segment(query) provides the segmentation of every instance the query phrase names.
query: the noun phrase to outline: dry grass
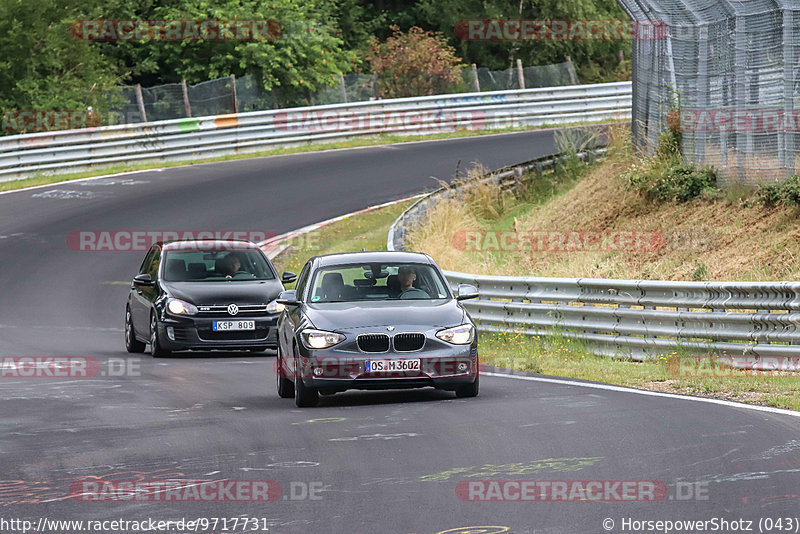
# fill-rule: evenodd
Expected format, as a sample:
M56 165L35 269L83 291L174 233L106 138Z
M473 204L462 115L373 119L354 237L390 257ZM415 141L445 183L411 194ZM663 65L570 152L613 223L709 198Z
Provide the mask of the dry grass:
M625 137L618 130L613 135L611 151L607 160L592 167L582 179L538 203L525 198L505 198L500 215L492 216L485 206L475 209L481 195L486 195L485 204L498 205L498 192L470 192L468 202L453 200L441 203L431 211L427 223L414 230L408 240L411 249L430 253L444 269L481 273L540 276L678 280L800 280L800 209L786 207L764 208L761 204L741 202L742 192L682 203L658 203L646 200L638 192L628 189L621 175L636 162ZM549 251L465 251L455 246L453 236L458 230L479 230L556 231L650 231L662 233L664 245L656 251ZM509 224L508 212L515 213Z

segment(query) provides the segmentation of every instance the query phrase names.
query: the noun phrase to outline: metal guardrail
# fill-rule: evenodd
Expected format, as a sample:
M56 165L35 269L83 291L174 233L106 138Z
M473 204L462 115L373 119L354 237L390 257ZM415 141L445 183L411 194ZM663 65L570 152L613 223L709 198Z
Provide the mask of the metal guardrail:
M631 82L508 91L454 94L297 108L84 129L0 137L0 182L40 174L75 172L116 164L152 161L178 161L268 150L272 148L333 141L365 135L384 134L415 135L462 130L481 130L627 119L631 117Z
M700 282L494 276L444 271L453 290L461 283L476 285L480 298L463 302L481 331L520 333L533 336L557 335L583 343L589 351L601 355L628 357L641 360L680 350L684 353L713 356L741 368L800 370L800 282ZM461 187L469 186L470 182L462 182L452 187L440 188L418 201L401 214L390 228L386 245L389 250L403 250L406 227L420 223L429 209L441 199L457 194ZM551 168L556 157L550 156L503 169L480 179L506 181L525 170Z

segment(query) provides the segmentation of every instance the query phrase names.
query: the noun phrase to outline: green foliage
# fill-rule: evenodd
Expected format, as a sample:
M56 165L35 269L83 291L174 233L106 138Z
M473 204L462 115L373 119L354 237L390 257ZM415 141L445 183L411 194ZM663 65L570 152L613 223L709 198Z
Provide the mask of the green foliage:
M469 19L597 20L601 19L628 20L628 16L619 6L615 0L573 0L566 2L558 0L451 0L418 0L414 9L416 24L446 35L464 61L495 70L509 68L520 58L525 66L553 64L564 61L566 56L570 56L576 67L579 80L583 83L593 83L627 78L610 77L608 73L614 73L619 62L618 55L621 50L626 57L631 57L631 40L588 40L472 41L462 40L455 36L454 28L459 21ZM623 66L617 75L627 76Z
M701 262L697 262L694 267L694 268L690 274L691 279L694 281L703 281L708 279L708 269L706 265Z
M119 43L117 52L125 64L136 66L134 74L144 85L179 81L184 78L190 84L234 74L239 77L249 74L255 75L265 89L277 87L306 89L312 92L338 81L338 74L351 70L356 60L355 52L344 50L344 40L335 20L330 20L326 11L336 7L336 2L280 0L265 2L258 0L179 0L136 14L142 18L163 19L275 19L283 26L280 38L269 41L163 41ZM301 104L303 90L291 92L289 104Z
M700 167L671 158L665 162L661 160L653 160L647 161L642 165L636 165L624 175L631 187L644 193L648 199L660 201L674 201L683 202L707 195L713 196L716 192L716 174L713 168L709 166Z
M683 161L680 151L680 132L665 128L660 137L656 155L632 166L623 176L623 181L627 182L628 187L642 192L649 200L683 202L700 197L712 197L717 196L716 173L712 166L699 167Z
M682 136L681 132L670 129L666 129L661 133L656 151L656 157L660 159L680 158L681 154L681 146Z
M366 58L370 65L372 72L378 76L378 87L381 98L393 98L439 94L451 91L460 80L460 58L455 56L455 51L441 34L423 30L418 27L413 27L407 32L401 32L399 26L392 26L393 35L381 43L374 43L370 54Z
M800 206L800 175L793 175L783 182L775 184L770 184L762 187L757 190L757 198L765 207L774 207L779 205Z
M354 0L273 0L266 2L258 0L177 0L163 3L152 0L89 0L75 5L57 0L1 0L0 10L0 106L13 109L85 109L89 104L102 112L104 98L127 78L129 82L149 86L186 80L190 84L231 75L254 74L264 88L292 88L285 104L301 104L304 94L338 82L339 74L358 69L357 53L345 48L345 38L337 24L344 21L349 27L348 41L351 46L369 40L359 17L369 17L369 9L355 9L359 3ZM280 38L270 41L127 41L93 42L76 39L68 32L71 22L82 19L220 19L275 19L283 26Z
M58 0L1 0L0 5L0 103L0 109L11 110L84 110L91 105L98 112L105 111L109 94L121 81L120 71L113 60L103 55L97 44L72 38L68 30L71 23L77 18L89 18L98 13L90 1L80 7Z
M371 63L373 71L383 76L381 86L385 97L467 89L455 68L461 60L494 70L509 68L519 57L525 66L562 62L570 54L582 82L605 81L629 77L629 62L618 63L620 50L630 57L630 41L463 41L456 36L455 25L462 19L627 19L614 0L577 0L569 3L556 0L414 0L409 2L360 0L84 0L75 3L58 0L0 0L0 105L4 109L84 109L91 106L100 113L106 111L118 85L140 83L146 87L185 80L191 84L231 75L254 75L264 89L274 89L285 96L278 105L307 104L309 94L337 83L339 74L361 71L363 58L377 55L370 43L384 39L377 56L395 53L399 64ZM274 41L127 41L93 42L72 38L69 25L79 19L276 19L283 27L282 35ZM400 44L414 44L417 51L400 54ZM434 33L410 29L417 26Z

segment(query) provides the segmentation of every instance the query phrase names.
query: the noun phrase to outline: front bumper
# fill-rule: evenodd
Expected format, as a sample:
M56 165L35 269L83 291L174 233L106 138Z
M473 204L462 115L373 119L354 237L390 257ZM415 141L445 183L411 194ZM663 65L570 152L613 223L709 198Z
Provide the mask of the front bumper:
M359 353L348 351L315 350L304 347L299 349L298 361L300 368L292 371L294 380L301 379L305 386L331 392L353 389L375 390L432 387L445 390L455 390L462 386L473 383L478 375L478 362L477 339L470 345L452 345L442 342L437 346L429 342L422 351L414 352ZM420 370L367 372L367 361L382 360L413 360L420 359Z
M164 348L172 351L191 350L231 350L254 349L277 349L277 322L278 314L272 315L242 315L234 318L238 320L255 320L255 331L239 331L213 332L213 321L232 320L231 316L208 316L202 315L177 318L166 314L159 323L159 338Z

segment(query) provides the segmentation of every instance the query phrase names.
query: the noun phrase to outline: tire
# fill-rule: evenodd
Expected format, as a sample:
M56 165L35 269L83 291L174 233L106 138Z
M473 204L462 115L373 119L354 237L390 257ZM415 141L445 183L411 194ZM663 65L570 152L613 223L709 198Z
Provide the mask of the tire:
M172 352L163 348L160 343L158 333L158 325L155 313L151 313L151 320L150 324L151 332L150 336L151 354L154 358L170 356Z
M319 394L318 389L306 387L303 381L296 362L294 368L295 380L294 384L295 396L295 403L297 407L313 407L317 405L319 401Z
M456 390L456 396L460 398L469 398L478 396L479 392L479 374L473 383L462 386Z
M128 353L143 353L146 347L146 343L139 341L136 337L134 328L132 323L132 319L129 307L126 306L125 327L125 345Z
M292 381L282 375L286 372L279 344L277 351L276 362L277 388L278 396L281 398L292 398L295 394L294 385Z

